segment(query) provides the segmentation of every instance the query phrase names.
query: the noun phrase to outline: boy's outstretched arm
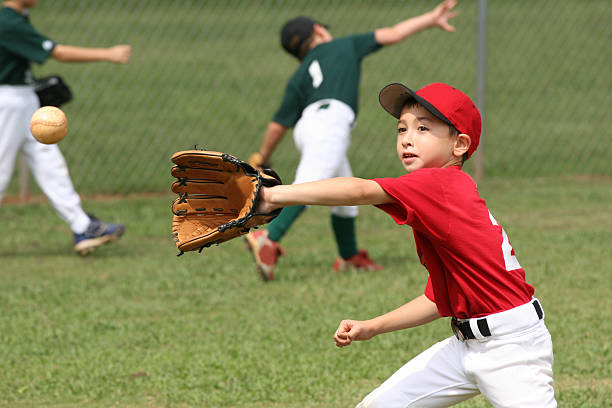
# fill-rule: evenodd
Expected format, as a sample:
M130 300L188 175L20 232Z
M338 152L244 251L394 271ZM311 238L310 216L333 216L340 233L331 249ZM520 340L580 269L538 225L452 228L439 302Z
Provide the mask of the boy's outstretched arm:
M367 340L379 334L417 326L430 322L440 317L435 303L428 299L425 295L421 295L400 307L390 312L372 319L363 321L349 320L343 320L340 324L334 335L334 341L338 347L342 347L350 345L352 341Z
M263 189L258 210L267 213L279 208L288 206L301 205L342 206L361 205L373 205L390 203L395 200L385 192L376 181L352 177L340 177L330 179L291 185L281 185Z
M439 27L449 32L454 32L455 28L448 23L449 20L457 15L457 12L452 11L457 2L456 0L446 0L429 12L400 22L391 27L382 28L375 30L375 38L378 43L382 45L389 45L397 43L423 30L434 27Z
M55 59L62 62L91 62L104 61L124 64L129 61L131 54L131 46L127 45L118 45L107 48L92 48L57 44L50 55Z

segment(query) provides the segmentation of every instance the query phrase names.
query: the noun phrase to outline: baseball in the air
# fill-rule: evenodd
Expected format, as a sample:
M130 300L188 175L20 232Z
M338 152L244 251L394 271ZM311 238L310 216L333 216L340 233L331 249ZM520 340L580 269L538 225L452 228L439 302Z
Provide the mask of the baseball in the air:
M65 113L59 108L52 106L43 106L36 111L31 118L30 129L33 136L40 142L44 144L55 144L64 138L68 131L67 119Z

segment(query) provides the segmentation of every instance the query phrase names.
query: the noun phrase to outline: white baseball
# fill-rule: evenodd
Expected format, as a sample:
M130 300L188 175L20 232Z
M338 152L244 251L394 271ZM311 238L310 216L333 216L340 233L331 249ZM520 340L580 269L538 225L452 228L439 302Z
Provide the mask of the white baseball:
M59 108L52 106L45 106L38 109L32 116L30 124L30 129L33 136L40 142L46 144L55 144L64 138L68 131L67 119L65 113Z

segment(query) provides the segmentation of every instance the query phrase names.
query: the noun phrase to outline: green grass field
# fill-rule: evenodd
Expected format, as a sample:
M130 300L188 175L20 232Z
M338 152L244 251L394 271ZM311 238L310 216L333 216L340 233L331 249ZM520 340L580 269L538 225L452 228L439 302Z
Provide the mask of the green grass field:
M422 327L383 335L341 350L335 347L331 336L342 318L369 318L398 306L422 292L427 274L416 258L410 229L397 227L388 216L372 207L363 207L358 223L359 241L386 270L376 273L332 273L330 269L335 253L327 208L310 208L283 242L289 255L278 264L278 281L266 284L260 281L241 239L205 250L202 254L188 253L178 258L169 234L171 196L133 197L86 201L85 208L103 219L127 222L127 233L120 242L104 247L84 259L73 254L70 232L47 204L5 205L0 213L0 268L3 277L0 290L0 407L254 407L258 408L351 407L406 361L436 341L451 335L447 318ZM574 178L481 182L480 190L494 214L507 231L518 256L545 309L555 348L555 386L560 407L608 407L612 397L611 346L612 292L610 282L612 223L612 179ZM490 406L480 397L459 405L466 408Z
M353 0L293 2L232 0L129 2L124 0L86 1L40 1L30 18L38 29L60 43L96 47L128 42L134 48L129 65L48 63L33 68L38 76L60 72L72 88L76 99L64 107L71 129L60 145L86 210L102 219L127 223L125 238L84 258L73 255L71 233L44 200L0 206L0 286L0 407L127 407L131 408L182 407L327 408L352 407L406 361L451 332L446 318L412 330L386 334L341 350L334 346L332 336L341 318L367 319L398 306L422 292L427 274L416 257L411 230L397 227L387 215L371 207L363 207L358 223L359 241L386 270L376 273L331 273L330 268L336 253L326 208L310 208L283 242L290 255L279 261L277 282L261 283L241 239L178 258L170 234L170 155L195 144L245 157L258 148L267 125L280 101L285 83L298 64L282 52L277 39L281 23L297 14L311 15L330 25L335 37L371 30L432 9L435 1ZM478 185L497 220L504 226L546 312L555 347L555 386L560 407L609 407L612 400L612 288L610 284L612 228L612 185L610 113L611 66L612 10L608 0L512 1L489 1L487 83L485 133L478 155L484 154L486 178ZM450 83L476 97L477 1L459 1L456 34L427 31L400 45L386 48L364 60L360 93L360 111L349 154L355 174L361 177L397 176L401 171L394 154L394 124L376 100L380 88L391 82L403 82L415 88L436 80ZM289 133L272 161L286 183L291 181L298 157ZM482 397L458 405L463 408L489 407ZM18 192L15 176L8 193Z

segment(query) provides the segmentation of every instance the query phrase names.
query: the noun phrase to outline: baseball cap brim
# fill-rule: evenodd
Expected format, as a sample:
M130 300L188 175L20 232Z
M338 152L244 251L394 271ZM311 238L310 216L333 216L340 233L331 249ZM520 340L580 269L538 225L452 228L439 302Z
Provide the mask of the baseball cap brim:
M379 94L379 101L382 107L389 113L396 118L399 119L401 115L401 112L406 102L412 99L420 104L432 114L447 124L454 127L453 123L441 113L438 109L425 99L420 96L414 91L399 83L393 83L384 87Z

